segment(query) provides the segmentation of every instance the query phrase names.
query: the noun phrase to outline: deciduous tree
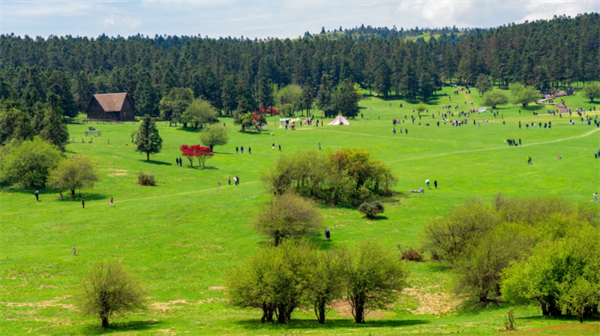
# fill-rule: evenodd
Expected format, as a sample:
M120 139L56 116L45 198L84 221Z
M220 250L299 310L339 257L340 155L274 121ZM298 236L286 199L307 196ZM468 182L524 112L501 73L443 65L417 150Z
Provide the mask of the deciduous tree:
M277 247L272 246L262 249L250 258L249 262L231 273L228 278L228 295L232 304L238 306L259 308L263 310L262 322L272 321L275 314L279 323L285 323L289 321L294 310L302 305L305 292L309 285L309 275L312 270L310 266L313 264L315 252L307 243L287 240Z
M253 220L253 225L256 231L273 239L275 246L278 246L283 239L290 237L295 237L310 236L319 233L323 227L323 221L322 216L315 204L311 201L295 194L288 192L272 200L260 210Z
M41 187L45 186L49 174L57 165L60 160L63 159L60 149L54 145L47 142L36 136L33 140L28 140L18 143L8 145L5 151L1 155L2 164L0 170L0 180L6 183L12 184L21 183L25 188Z
M595 98L600 98L600 83L596 82L588 82L584 87L581 93L583 97L590 99L590 102L593 102Z
M160 101L159 106L160 116L162 120L167 120L172 121L179 122L181 117L186 109L192 102L194 98L192 90L187 88L172 88ZM147 113L145 110L141 112Z
M364 323L366 315L373 309L386 309L388 305L396 300L401 290L405 287L408 274L405 264L398 257L382 247L378 242L368 241L360 244L358 248L349 252L345 262L344 279L347 292L347 299L352 308L352 312L356 323Z
M215 108L211 106L209 102L201 98L198 98L193 100L191 104L189 104L181 116L180 120L185 124L192 123L196 129L200 125L204 124L217 122L218 120L217 116L218 114Z
M219 125L209 125L200 133L199 137L202 144L209 147L212 152L215 146L222 146L228 144L228 135L227 128L223 126Z
M507 104L509 101L508 102L508 97L502 92L498 90L493 90L495 91L486 92L483 97L484 104L487 105L492 106L490 107L495 108L499 105Z
M523 107L526 107L529 103L534 102L541 98L541 94L532 86L524 86L518 83L510 87L513 94L513 104L522 104Z
M121 315L131 311L142 310L146 308L146 303L144 298L145 292L139 283L133 279L125 269L120 264L113 262L95 264L89 275L85 276L82 280L80 286L80 294L78 298L77 305L82 314L86 316L92 316L100 318L102 322L102 327L106 328L109 327L109 319L115 315Z
M73 156L73 157L60 161L57 167L49 173L49 186L58 189L66 189L71 191L71 197L75 197L75 189L92 188L95 182L99 181L99 176L96 171L94 163L88 156Z

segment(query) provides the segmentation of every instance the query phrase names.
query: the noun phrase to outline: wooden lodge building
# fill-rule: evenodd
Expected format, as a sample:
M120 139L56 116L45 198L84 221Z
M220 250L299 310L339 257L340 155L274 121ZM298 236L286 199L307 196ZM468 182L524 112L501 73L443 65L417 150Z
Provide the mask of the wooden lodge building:
M86 110L88 120L89 119L124 121L135 121L135 107L133 101L127 93L108 93L106 94L94 94Z

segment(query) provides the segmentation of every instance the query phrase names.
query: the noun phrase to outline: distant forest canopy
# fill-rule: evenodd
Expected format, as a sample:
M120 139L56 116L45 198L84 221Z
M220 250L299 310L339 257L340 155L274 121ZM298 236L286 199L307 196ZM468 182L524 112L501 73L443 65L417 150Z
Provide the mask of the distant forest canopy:
M593 13L510 25L489 29L420 29L402 30L383 28L362 27L291 39L267 39L257 40L230 38L216 39L186 36L139 36L110 38L104 35L97 38L52 36L47 39L0 35L2 55L0 59L0 97L4 109L15 107L34 115L35 111L48 104L47 98L56 95L60 97L61 107L65 115L74 116L85 109L93 93L130 92L139 114L159 115L159 101L173 88L190 88L195 96L205 98L224 115L260 107L266 88L281 88L290 84L314 88L306 91L318 100L324 85L332 89L344 82L354 83L385 98L392 96L425 100L445 83L459 82L473 85L480 74L488 75L494 84L503 85L517 81L543 89L565 85L575 81L600 80L600 33L600 14ZM419 38L427 35L435 38Z
M349 29L343 29L340 25L339 29L334 29L333 31L327 30L323 26L319 34L312 35L309 31L304 34L305 37L323 38L334 39L351 37L354 40L365 40L373 38L410 38L426 40L425 37L429 36L433 36L439 39L456 40L465 34L473 30L483 30L478 28L457 28L456 26L439 28L428 28L418 27L407 29L402 28L398 29L394 26L391 29L386 27L376 27L360 25L362 26Z

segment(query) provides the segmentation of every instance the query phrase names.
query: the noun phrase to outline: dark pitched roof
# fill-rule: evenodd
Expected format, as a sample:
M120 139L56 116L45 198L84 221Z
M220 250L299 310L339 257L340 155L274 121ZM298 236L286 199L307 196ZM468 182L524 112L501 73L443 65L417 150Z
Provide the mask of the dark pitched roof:
M108 93L106 94L94 94L94 97L98 102L105 112L121 111L125 100L127 96L127 93Z

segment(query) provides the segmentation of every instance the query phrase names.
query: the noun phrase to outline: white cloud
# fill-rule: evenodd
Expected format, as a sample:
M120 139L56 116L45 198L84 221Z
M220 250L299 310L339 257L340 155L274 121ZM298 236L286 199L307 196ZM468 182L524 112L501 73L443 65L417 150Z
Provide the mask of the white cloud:
M376 27L393 26L400 28L457 26L462 27L490 27L527 20L549 19L556 15L568 14L572 16L585 12L596 12L600 10L599 0L565 1L551 0L545 1L525 0L521 1L473 0L375 1L361 0L288 0L284 1L266 0L224 0L168 0L110 1L98 0L84 1L18 1L13 2L2 2L2 18L3 32L44 36L72 34L95 36L102 34L127 36L143 32L148 34L191 35L201 34L213 37L225 36L270 37L297 37L308 31L316 34L323 26L329 30L359 26L363 24Z
M109 15L111 16L106 17L102 19L102 23L104 27L112 27L113 29L116 27L125 27L131 29L135 29L141 26L142 20L138 18L127 16Z

